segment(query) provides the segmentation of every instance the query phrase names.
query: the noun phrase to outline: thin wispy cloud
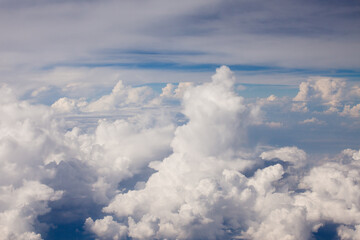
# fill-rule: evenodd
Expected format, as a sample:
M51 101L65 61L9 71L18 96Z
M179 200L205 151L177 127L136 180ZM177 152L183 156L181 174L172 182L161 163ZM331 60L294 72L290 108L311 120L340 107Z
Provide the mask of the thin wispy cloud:
M201 69L208 64L205 70L209 72L222 64L268 68L290 68L293 72L299 69L317 70L326 69L328 74L341 69L353 70L358 76L359 70L359 18L356 14L360 7L357 1L337 2L307 1L296 2L278 1L269 3L262 1L195 1L183 1L179 3L158 0L137 2L129 1L13 1L1 1L1 16L2 36L0 43L2 53L0 70L10 83L10 78L19 78L20 73L33 73L45 68L60 66L77 66L127 68L146 68L165 69L174 67L171 77L184 66L191 70ZM15 70L19 75L12 74Z

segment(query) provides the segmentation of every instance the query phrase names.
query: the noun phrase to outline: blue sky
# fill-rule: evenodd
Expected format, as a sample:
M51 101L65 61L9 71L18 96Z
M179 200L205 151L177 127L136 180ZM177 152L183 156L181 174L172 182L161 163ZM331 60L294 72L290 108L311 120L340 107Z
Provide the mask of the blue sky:
M0 235L0 239L230 239L353 239L360 235L360 145L360 2L356 0L337 1L283 0L197 0L172 1L164 0L80 0L0 0L0 164Z

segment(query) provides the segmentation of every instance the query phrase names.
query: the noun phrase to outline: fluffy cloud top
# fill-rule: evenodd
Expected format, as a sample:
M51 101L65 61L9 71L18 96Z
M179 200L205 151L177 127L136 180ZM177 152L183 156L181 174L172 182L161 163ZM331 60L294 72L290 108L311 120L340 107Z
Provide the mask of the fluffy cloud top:
M334 78L329 78L319 77L315 78L311 78L307 81L300 84L298 93L293 99L294 102L292 108L293 111L309 111L308 107L311 106L319 107L320 106L327 106L326 112L340 112L339 108L343 107L343 111L339 114L344 115L348 115L354 117L359 117L359 112L358 105L352 106L348 104L343 104L349 101L351 102L359 100L360 95L358 92L358 85L351 86L350 87L344 79Z
M246 128L255 117L249 107L243 104L243 100L234 94L232 88L233 77L227 67L218 69L211 82L189 89L184 95L184 113L189 119L188 123L177 128L171 145L174 152L162 161L151 162L149 166L156 170L142 188L124 193L117 194L103 210L109 216L96 220L88 217L85 226L100 237L121 238L131 237L137 239L159 238L180 239L205 238L209 239L224 238L265 239L309 239L313 231L317 231L321 225L331 221L343 225L338 231L340 236L349 236L357 231L345 226L354 226L358 224L358 185L350 179L359 179L359 168L355 152L342 164L336 161L313 167L309 172L304 166L314 162L308 162L306 153L296 147L285 147L264 152L259 156L265 160L277 159L294 164L298 170L276 163L267 167L255 169L253 174L246 176L246 171L259 164L255 157L244 153L242 145L246 138ZM337 211L328 212L331 207ZM348 198L349 194L354 197Z
M125 106L133 104L141 104L144 100L148 99L152 92L150 88L146 87L141 87L135 88L125 87L121 81L119 81L112 90L111 94L102 97L96 101L91 103L87 107L87 111L104 111L114 110L118 106Z
M0 230L3 234L0 239L42 239L56 227L69 223L82 222L86 231L94 238L105 239L147 239L151 238L184 239L229 239L233 238L252 239L308 239L324 225L331 223L339 225L337 232L341 239L357 239L360 223L359 183L360 179L360 150L345 149L340 155L324 158L316 157L288 142L269 147L269 143L258 141L251 145L255 128L264 137L271 129L276 137L289 130L289 118L276 118L279 114L294 115L304 120L300 126L298 118L294 121L297 127L306 128L312 123L320 123L328 116L319 112L297 113L291 112L291 99L273 96L251 102L235 94L235 77L228 67L223 66L217 70L211 82L197 85L186 83L166 86L158 97L149 87L129 87L119 81L110 93L94 100L62 98L49 107L18 100L7 86L0 88L0 163ZM343 92L349 87L341 80L326 80L319 79L303 85L295 99L310 109L315 103L340 109L347 98ZM311 124L312 129L323 128L327 130L331 119L325 124ZM351 95L349 111L357 106L353 104L356 95Z
M235 197L230 189L242 188L246 186L232 186L232 182L241 182L245 177L236 171L250 165L249 161L239 158L242 140L240 136L244 136L245 127L253 116L247 107L242 104L242 99L232 92L233 76L228 67L221 67L215 75L212 82L189 89L184 95L184 113L189 119L188 123L177 128L171 145L174 153L162 162L153 162L149 165L157 171L147 182L144 189L117 195L104 211L108 213L114 213L119 219L129 216L127 223L121 226L127 227L128 235L135 238L213 238L227 235L223 230L223 218L221 210L222 203L229 206L229 221L233 221L238 225L239 218L231 215L230 209ZM87 225L89 229L93 229L97 223L106 221L87 219ZM242 201L248 201L250 196L244 196Z
M299 87L299 91L297 95L292 99L295 101L301 101L318 100L327 105L333 106L337 106L343 97L343 91L346 83L343 79L327 78L312 78L306 82L302 82Z
M2 117L0 123L0 160L2 167L0 171L0 193L1 197L0 216L1 239L41 239L45 235L50 226L38 221L38 216L51 214L47 218L51 219L52 210L48 205L52 202L51 206L62 213L57 221L61 223L76 220L91 212L91 208L97 204L107 203L116 192L120 181L134 176L146 168L149 162L163 158L170 153L170 142L173 136L174 127L165 114L157 114L145 113L141 116L114 121L99 120L94 132L84 132L71 121L65 121L58 115L61 111L54 112L54 110L76 111L72 108L64 109L61 100L57 101L51 108L40 105L32 105L25 101L18 101L7 86L1 87L0 113ZM109 98L121 96L121 86L117 86ZM132 89L126 92L126 98L140 100L134 96ZM76 206L77 210L73 212L59 208L66 205L71 209ZM103 102L103 98L97 102L103 106L109 106ZM115 101L110 104L116 108L119 103ZM129 100L128 105L133 104ZM105 111L110 109L101 109Z
M58 136L56 123L51 121L51 113L46 107L34 106L22 101L17 101L8 87L2 86L0 92L2 97L0 101L0 115L2 116L0 120L0 159L1 165L0 176L0 197L1 201L0 210L0 230L1 234L0 239L41 239L40 234L36 231L37 219L38 215L42 215L50 211L48 207L48 202L57 200L62 196L62 191L55 191L50 187L41 183L44 179L53 177L53 171L44 168L44 164L51 155L50 152L55 152L61 148L57 143Z

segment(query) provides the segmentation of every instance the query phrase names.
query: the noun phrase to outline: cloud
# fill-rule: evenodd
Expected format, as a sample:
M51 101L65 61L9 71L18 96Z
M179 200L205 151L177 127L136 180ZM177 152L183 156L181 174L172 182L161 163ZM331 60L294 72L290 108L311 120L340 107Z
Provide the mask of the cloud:
M148 2L115 1L111 0L105 2L91 1L39 1L32 3L25 1L1 1L1 7L2 51L0 71L3 77L8 76L6 81L10 83L16 80L19 87L30 81L27 75L37 75L28 86L48 82L38 75L56 67L92 68L112 66L127 69L137 68L144 69L159 66L186 66L196 70L196 66L228 64L233 65L247 65L279 67L289 67L293 69L356 69L359 64L359 36L356 23L360 21L356 13L360 5L355 2L325 4L321 1L292 4L282 0L277 0L278 9L268 2L243 0L224 3L218 0L206 1L182 1L175 4L162 0L155 0ZM297 78L298 70L290 76ZM73 79L75 74L62 80ZM280 73L276 78L285 76ZM156 78L153 73L150 78ZM19 78L24 74L26 78Z
M144 103L144 101L150 98L153 94L151 88L147 87L139 87L135 88L125 87L121 81L119 81L112 90L111 94L103 96L99 99L91 103L86 107L86 111L91 111L89 112L98 111L108 111L113 110L118 107L128 105L126 106L130 106L135 103L136 105Z
M336 162L329 162L314 168L310 170L310 172L301 182L301 186L309 190L297 196L295 201L296 205L305 206L308 212L307 217L307 221L324 223L324 221L329 221L341 224L354 226L359 224L359 204L358 200L359 186L356 179L359 179L360 175L359 161L356 158L343 156ZM327 210L331 208L331 212Z
M47 186L36 181L27 181L25 179L21 187L14 188L13 186L2 186L0 191L1 201L2 203L0 215L0 230L2 234L1 239L41 239L40 233L34 233L34 227L37 223L37 219L38 215L42 215L49 212L48 201L54 201L61 198L62 192L60 191L55 191Z
M126 85L120 79L113 88L110 93L102 96L97 99L88 102L85 98L73 98L63 97L59 99L51 105L52 109L61 114L66 113L91 113L98 112L107 113L121 109L132 108L143 108L169 104L173 106L179 105L179 102L173 102L170 100L177 100L182 99L185 91L189 88L193 87L195 83L187 82L180 82L176 88L173 84L169 83L162 89L162 93L158 96L151 87L147 86L133 87Z
M305 152L303 150L299 149L296 147L284 147L282 148L276 149L269 151L268 151L261 153L260 157L265 160L271 160L277 158L283 161L292 163L295 165L301 165L305 162L307 157Z
M336 223L338 234L344 239L356 236L360 222L359 202L360 151L352 149L356 141L340 142L339 137L352 140L346 131L347 119L342 116L322 114L320 118L326 120L326 125L313 124L308 131L307 124L317 123L320 112L291 112L292 100L286 97L280 98L273 95L266 99L246 99L237 95L234 74L228 67L224 66L217 69L210 82L199 84L184 83L167 85L159 94L147 87L131 87L119 81L110 92L94 98L62 97L50 107L18 100L11 89L5 86L1 87L0 114L0 158L2 165L0 172L0 228L6 239L40 239L62 227L82 223L87 234L100 239L151 238L186 239L193 238L201 239L232 238L255 239L308 239L329 223ZM306 105L311 111L313 102L328 105L334 98L321 83L321 90L314 91L316 83L310 83L307 98ZM335 99L339 99L337 107L347 100L351 107L356 100L355 94L348 98L334 89ZM286 127L273 129L265 124L278 126L281 121ZM336 156L331 154L339 148L346 149ZM357 140L356 126L351 132ZM344 125L336 125L339 118ZM275 142L285 136L286 141ZM336 146L332 147L331 142L333 138ZM299 124L299 119L304 119L303 124ZM272 141L265 141L270 136Z
M309 80L306 82L302 82L299 87L299 91L297 95L293 99L293 101L306 102L306 101L317 100L321 102L322 104L335 107L339 104L343 97L344 92L343 91L346 83L343 79L325 78L314 78Z
M251 164L247 161L238 159L241 143L238 139L243 133L248 122L247 118L251 119L250 112L242 103L242 99L232 92L233 77L228 67L222 67L217 70L212 82L189 89L184 95L184 114L189 118L189 122L177 128L171 145L174 153L161 162L152 162L149 166L158 171L150 177L146 184L144 189L130 191L124 194L118 194L104 210L107 213L113 213L119 218L129 216L126 226L129 232L129 236L137 238L151 238L155 237L164 238L180 238L207 237L212 238L226 234L220 228L222 219L220 207L224 202L230 208L235 200L231 194L232 182L241 182L245 177L233 169L243 169ZM238 221L235 216L229 216L229 221ZM97 221L88 220L91 228ZM250 196L244 196L244 202Z
M283 126L284 125L280 122L269 122L265 123L266 125L272 128L278 128Z
M173 139L172 146L175 151L187 153L195 152L207 155L215 156L219 153L223 153L237 145L242 140L240 136L234 135L234 131L240 134L245 134L245 127L252 117L256 118L256 116L251 116L248 109L242 104L243 99L237 96L231 91L234 78L227 67L217 68L217 73L212 77L213 82L198 86L185 93L183 101L184 107L183 113L190 119L189 123L183 126L178 127L176 131L177 138ZM246 116L240 121L239 121L241 115ZM232 129L228 128L228 124L232 126ZM209 126L217 126L213 128L209 129Z
M325 122L318 119L314 117L311 118L307 119L306 119L302 121L299 121L299 124L315 124L319 125L326 124Z
M338 228L339 235L352 234L352 227L358 226L357 194L359 186L351 179L360 179L357 151L347 150L333 160L315 162L309 161L306 152L296 147L284 147L260 153L262 160L267 160L269 164L262 164L254 152L249 154L248 149L242 147L246 142L246 130L259 115L253 115L251 105L245 105L243 99L233 93L233 76L228 68L222 66L213 77L211 82L190 88L184 93L183 112L189 120L186 124L177 127L171 145L173 152L161 161L153 161L148 165L156 171L139 188L117 194L103 210L107 216L101 219L88 218L85 225L88 230L100 236L117 237L129 237L142 239L155 238L185 239L194 238L232 238L236 237L248 239L307 239L323 225L330 221L347 227ZM293 164L296 168L288 167L287 162ZM280 162L269 160L280 159ZM330 212L325 209L335 210Z
M107 216L103 219L95 222L90 218L88 218L85 223L85 227L90 228L88 230L93 232L99 237L103 239L121 239L126 237L127 233L127 228L116 222L115 222L111 216Z
M174 85L170 83L166 85L167 86L162 89L161 97L166 97L183 98L183 96L185 92L188 88L193 87L194 83L190 82L180 82L176 88L175 87Z
M2 97L0 101L0 113L2 117L0 121L0 160L2 167L0 171L0 194L1 198L0 217L0 231L2 232L1 239L41 239L38 229L34 228L38 225L37 217L51 211L47 203L60 199L62 195L62 191L56 191L50 187L41 183L45 179L52 178L54 173L49 169L44 168L45 163L50 156L50 152L56 152L62 147L57 144L56 123L51 121L51 113L48 108L41 106L33 106L23 101L18 101L9 88L2 86L0 90Z
M355 233L353 229L358 225L358 218L360 213L358 210L358 183L353 179L359 179L359 164L356 157L357 151L351 150L346 150L333 162L326 162L321 165L313 167L304 177L299 179L299 188L305 189L305 192L293 193L277 193L288 199L287 203L282 199L282 207L277 207L271 206L272 211L258 227L258 229L249 228L248 232L255 239L260 239L266 236L270 239L274 239L278 238L283 239L308 239L310 231L317 231L319 227L329 222L345 225L338 229L338 234L345 239ZM288 222L293 222L292 226L296 226L296 228L290 228L283 225ZM291 174L298 174L302 175L302 172L294 172ZM268 206L262 202L261 206ZM287 220L281 223L281 219Z
M77 114L82 113L83 106L79 105L80 101L69 99L59 99L51 108L43 105L32 105L25 101L19 101L7 86L1 88L0 112L2 116L0 123L0 160L3 166L0 171L0 191L3 201L0 208L0 225L4 239L14 238L19 239L41 239L50 228L51 224L62 224L83 219L96 212L97 204L105 204L118 192L118 185L122 180L134 177L134 182L142 180L144 176L136 176L140 173L144 174L148 171L147 164L152 161L162 159L169 154L171 141L174 133L174 128L171 116L166 113L155 113L147 112L140 115L129 115L129 119L113 120L102 120L95 124L95 130L91 131L87 125L79 125L76 120L67 121L62 118L61 113L77 110ZM128 88L126 92L120 87L111 92L116 100L118 96L129 99L128 106L142 99L136 97L136 89ZM116 109L120 103L115 101L112 106ZM79 126L85 126L88 128L80 130ZM134 187L130 185L124 188ZM55 115L53 110L57 111Z
M354 229L351 228L346 226L340 226L338 229L338 234L342 240L349 240L351 239L356 240L360 239L359 237L360 235L360 225L356 225Z
M62 113L81 112L107 112L116 110L121 108L128 107L136 107L150 105L154 102L155 96L153 90L149 87L135 87L125 86L122 81L119 81L113 88L110 94L104 95L99 98L88 103L84 98L76 99L72 99L65 97L58 99L51 107L58 112Z
M295 97L293 98L292 111L305 112L310 111L308 110L329 113L338 113L343 116L358 117L358 105L354 105L346 104L348 102L354 102L358 101L359 97L357 91L358 85L348 85L345 79L329 78L319 77L317 78L309 78L306 82L302 82L299 86L299 91ZM341 112L340 108L343 108L343 111Z
M353 106L347 105L345 105L343 111L339 114L343 116L358 117L360 116L360 104L358 104Z
M70 99L66 97L64 97L59 99L54 103L51 106L55 111L60 113L77 112L88 104L87 103L85 100L80 100Z

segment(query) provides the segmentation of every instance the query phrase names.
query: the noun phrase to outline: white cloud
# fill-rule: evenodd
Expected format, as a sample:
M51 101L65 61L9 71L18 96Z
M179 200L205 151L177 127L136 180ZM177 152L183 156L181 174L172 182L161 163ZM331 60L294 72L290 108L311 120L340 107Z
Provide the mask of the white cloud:
M64 205L75 205L79 202L70 198L81 199L85 193L86 199L81 200L87 208L92 201L103 203L115 194L119 182L138 173L151 161L161 159L169 153L174 127L165 115L156 113L156 118L147 112L138 118L134 117L128 120L108 121L100 121L94 133L83 133L76 127L69 131L62 129L69 126L73 127L78 123L70 121L65 124L58 116L53 114L52 109L59 109L64 112L83 107L70 99L61 99L50 108L42 105L32 105L25 101L18 101L9 88L1 87L0 113L2 117L0 121L0 160L3 166L0 171L0 178L1 196L4 201L0 208L1 219L0 223L3 235L7 239L12 237L17 239L26 238L41 239L37 220L37 216L49 213L51 209L46 206L49 201L57 201ZM131 100L130 104L138 100L130 87L126 97ZM60 200L61 192L53 189L64 190L64 196ZM82 169L77 169L78 161L82 162ZM71 171L76 171L79 176L73 176ZM61 175L69 175L63 180ZM65 163L69 163L69 168Z
M157 238L180 239L201 238L294 239L308 239L313 231L330 221L340 225L337 232L344 239L356 236L360 217L359 207L360 150L345 149L339 156L316 159L297 147L267 147L265 153L262 138L269 131L289 134L287 128L272 129L263 125L278 126L285 118L278 117L278 113L287 114L290 108L288 99L273 96L250 103L235 94L234 90L235 77L228 67L224 66L218 69L211 82L198 85L187 83L166 86L161 97L145 87L129 87L119 81L110 93L95 100L61 98L50 107L17 100L8 87L1 87L0 112L0 158L2 166L0 173L0 231L8 235L4 238L29 239L41 239L41 235L48 230L39 216L46 217L48 225L74 221L84 221L85 228L101 239L120 239L130 237L142 239ZM165 99L182 99L182 115L177 111L178 107L170 108ZM260 140L249 147L249 132L252 128L260 132ZM308 114L291 113L304 119L303 123L314 123L320 121ZM104 205L102 215L95 211ZM153 99L162 99L155 105ZM265 115L268 122L261 121ZM277 116L268 116L268 111ZM283 161L270 161L277 158Z
M169 83L163 88L162 87L162 92L160 96L165 97L169 97L173 96L174 92L173 94L175 86L173 84Z
M337 229L338 233L339 236L341 240L359 240L360 238L360 225L356 225L354 229L351 228L343 225Z
M51 106L56 112L61 113L68 113L91 112L98 112L106 113L113 112L122 108L147 107L154 105L158 105L155 93L150 87L135 87L125 86L121 80L112 89L111 93L104 95L97 99L92 101L88 102L83 98L77 99L73 99L65 97L59 99Z
M180 82L176 88L173 84L169 83L162 89L161 97L172 97L181 99L188 88L190 88L194 86L194 83L192 82Z
M150 87L139 87L135 88L127 87L123 85L122 81L119 81L112 90L112 92L108 95L103 96L99 99L95 101L90 103L85 109L85 111L91 111L89 112L100 111L110 111L122 106L141 105L147 100L153 97L153 93Z
M329 162L311 169L309 175L305 176L301 182L301 186L308 190L305 192L296 196L295 205L303 206L308 210L307 221L324 223L326 221L330 221L336 223L354 226L359 224L360 215L359 206L359 184L357 183L360 176L360 164L354 157L348 161L341 160L337 162Z
M234 148L242 139L239 134L245 135L245 127L249 122L251 117L246 108L242 103L243 99L230 91L234 79L227 67L221 67L213 77L213 82L204 84L191 89L185 93L183 101L184 107L183 113L190 119L189 123L183 126L177 128L176 133L177 137L173 140L172 145L174 151L188 153L195 153L207 156L215 156L219 153L223 154L228 150L232 152ZM238 135L234 135L235 131ZM232 126L230 129L228 126Z
M260 163L254 155L248 154L242 146L246 143L246 130L256 119L249 106L244 105L243 100L232 92L234 78L227 67L218 69L211 82L190 88L184 93L183 112L189 119L187 123L177 128L171 144L173 153L161 161L153 161L148 165L156 171L140 188L117 194L103 210L107 215L102 220L89 218L86 222L87 228L93 232L99 231L99 236L116 236L112 229L122 229L118 234L140 239L157 238L183 239L196 238L227 238L240 237L248 239L308 239L313 231L317 231L320 225L330 221L351 226L359 225L358 197L359 187L352 179L360 179L356 150L346 150L341 157L348 156L348 160L319 163L309 162L306 152L296 147L284 147L264 152L259 156L265 160L279 159L294 164L296 168L288 168L279 164L253 170L254 174L247 177L243 173ZM299 168L307 164L308 168ZM96 229L103 225L101 231ZM334 209L330 213L327 209Z
M112 239L116 240L121 239L126 237L127 232L127 228L116 222L115 222L111 216L107 216L103 219L95 222L90 218L88 218L85 223L85 225L88 229L88 231L94 232L96 235L102 239Z
M188 123L177 128L172 144L174 153L162 162L154 162L149 165L158 171L149 178L144 189L117 195L109 205L103 210L107 213L113 213L118 217L130 216L127 224L122 226L127 226L129 230L129 236L137 238L183 238L202 237L212 238L226 234L220 228L223 217L220 209L223 204L228 207L229 220L238 226L241 217L234 216L230 210L238 197L231 192L237 189L235 182L240 183L239 189L247 187L240 182L246 178L235 170L242 170L251 163L245 160L238 159L239 152L242 142L237 140L249 122L249 111L242 103L242 99L234 94L231 90L234 79L228 67L221 67L213 78L213 82L202 85L189 89L184 95L184 113L189 119ZM249 197L244 194L242 201L249 201L250 193Z
M307 119L306 119L302 121L299 121L299 124L313 124L322 125L327 123L325 122L320 120L314 117L311 118Z
M274 95L270 95L266 100L270 102L276 101L278 98Z
M308 224L306 222L304 209L298 208L279 208L272 211L266 219L260 224L258 228L253 230L251 227L247 232L249 239L262 239L277 240L275 239L288 240L307 239L310 237L309 228Z
M293 99L293 101L303 102L314 101L320 101L322 104L335 107L339 105L340 101L344 98L344 90L346 83L343 79L331 78L323 78L317 77L319 78L311 78L306 82L302 82L299 87L299 91L297 95Z
M351 86L343 79L337 78L332 78L318 77L316 78L311 78L306 81L301 83L299 87L299 91L297 95L293 98L292 111L303 112L312 111L328 113L338 113L343 116L359 117L359 104L355 105L347 104L347 102L356 102L360 99L357 90L359 86L355 85ZM340 110L343 106L343 110L341 113ZM326 110L321 108L326 107Z
M261 153L260 157L265 160L271 160L275 158L277 158L283 161L292 163L295 165L301 165L305 162L307 157L305 152L303 150L299 149L296 147L285 147L277 149L276 149L269 151L268 151Z
M360 104L358 104L353 106L347 105L345 105L343 110L340 114L340 115L354 117L360 117Z
M36 223L38 215L42 215L50 211L46 202L60 199L62 193L59 191L55 191L47 186L36 181L28 181L24 180L23 186L16 188L10 185L1 187L0 192L1 201L2 203L0 215L0 227L1 235L0 239L41 239L41 235L34 232L34 226Z
M64 97L59 99L54 103L50 106L57 112L63 113L76 112L77 112L88 104L87 103L85 100L80 100L70 99L66 97Z
M57 200L62 196L62 191L56 191L50 187L40 182L46 179L50 179L54 176L54 172L49 169L44 168L45 163L50 154L59 150L61 146L57 144L57 126L55 122L51 121L51 112L48 108L41 106L34 106L22 101L17 101L8 88L3 86L0 90L2 97L0 101L0 115L2 116L0 120L0 160L2 167L0 171L0 197L1 201L0 212L0 223L1 239L41 239L41 236L35 227L37 223L37 217L51 211L48 207L48 202Z

